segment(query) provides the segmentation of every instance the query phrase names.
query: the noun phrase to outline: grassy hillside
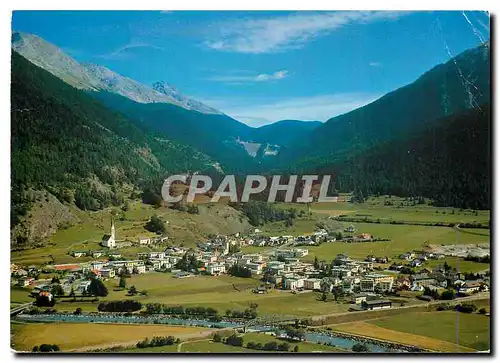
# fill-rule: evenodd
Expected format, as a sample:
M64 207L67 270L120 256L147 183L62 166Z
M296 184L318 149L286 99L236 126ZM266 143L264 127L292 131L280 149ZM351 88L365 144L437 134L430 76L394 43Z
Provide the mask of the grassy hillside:
M139 236L149 236L154 235L145 229L145 225L152 215L156 215L165 221L169 243L189 247L194 247L196 243L208 238L212 234L230 234L247 231L251 228L246 218L239 212L225 204L199 205L199 214L191 214L171 209L164 206L157 208L137 202L130 203L129 209L125 212L120 210L115 221L117 239L137 242ZM11 253L12 262L24 265L49 263L48 262L60 263L81 262L92 259L92 257L76 259L69 254L74 250L101 250L99 243L103 235L109 232L111 207L105 210L91 212L79 210L76 206L70 206L69 211L79 220L72 225L59 230L47 238L47 242L42 247L15 251ZM150 247L133 246L119 250L125 258L136 258L138 252L149 251ZM164 250L166 246L159 246L158 250Z

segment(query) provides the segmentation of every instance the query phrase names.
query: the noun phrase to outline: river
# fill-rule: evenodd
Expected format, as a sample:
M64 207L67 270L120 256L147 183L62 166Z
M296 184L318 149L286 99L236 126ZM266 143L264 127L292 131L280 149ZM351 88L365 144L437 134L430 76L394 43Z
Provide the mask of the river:
M15 320L38 322L57 322L80 323L111 323L134 324L162 324L184 326L196 326L220 329L223 328L233 328L242 327L242 323L229 321L213 322L208 320L196 319L186 319L174 318L162 315L152 315L130 316L107 314L84 314L78 315L57 314L37 314L35 315L21 314L15 317ZM306 332L306 340L310 342L322 344L327 343L346 350L351 351L354 344L358 343L361 339L337 336L319 332ZM373 353L390 353L403 352L403 350L393 348L383 344L378 344L371 341L366 341L365 343ZM271 326L258 325L250 327L249 331L264 332L276 331L279 333L284 333Z

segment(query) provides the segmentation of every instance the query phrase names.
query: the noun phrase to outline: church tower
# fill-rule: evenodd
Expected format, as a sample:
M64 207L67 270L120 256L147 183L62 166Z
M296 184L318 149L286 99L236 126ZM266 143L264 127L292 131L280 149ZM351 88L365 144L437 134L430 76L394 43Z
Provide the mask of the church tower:
M112 216L111 219L111 238L114 242L115 238L115 229L114 220Z

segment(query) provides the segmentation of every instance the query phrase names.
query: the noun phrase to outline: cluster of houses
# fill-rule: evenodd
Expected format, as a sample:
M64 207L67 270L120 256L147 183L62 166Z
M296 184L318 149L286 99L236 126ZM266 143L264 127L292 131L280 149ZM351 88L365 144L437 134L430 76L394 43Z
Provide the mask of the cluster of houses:
M71 251L71 255L76 258L85 257L89 257L98 258L106 256L113 259L121 257L121 253L112 251L97 250L93 251L83 251L79 250L81 251Z
M408 266L411 267L417 267L421 266L424 262L430 259L444 259L446 255L429 252L425 252L422 251L418 252L407 252L400 255L399 258L402 260L408 261Z
M139 245L151 245L164 243L168 241L168 236L158 236L154 237L139 237L138 240Z
M171 246L162 251L138 252L136 260L124 260L116 250L115 229L112 221L110 235L104 235L102 245L111 250L81 251L72 251L73 257L91 256L95 258L107 256L109 260L47 266L56 271L66 271L68 276L83 276L90 272L101 278L113 278L122 272L139 274L155 271L171 271L177 279L189 277L196 273L216 275L228 273L234 265L250 271L253 276L262 275L264 281L277 287L294 292L305 290L312 290L330 292L340 288L347 294L354 294L355 309L372 310L391 308L391 301L380 299L378 294L398 290L422 291L427 287L434 289L447 288L452 284L459 292L470 293L487 289L487 280L466 281L455 271L446 271L441 265L431 270L425 268L413 275L396 277L390 274L377 273L373 263L387 264L390 259L386 256L369 255L362 261L353 259L344 254L338 254L327 270L329 275L325 277L325 271L312 263L301 261L309 252L306 246L335 241L324 229L319 229L310 236L280 236L272 237L260 236L257 229L252 236L243 237L238 234L231 236L214 236L206 241L198 243L196 250L187 250L183 247ZM425 260L444 258L441 254L422 252L407 252L398 257L407 262L406 267L420 267ZM189 271L176 270L176 265L188 252L195 257L199 267L195 270ZM276 248L258 253L243 253L230 247L243 245L258 246L271 246ZM28 286L34 282L28 271L18 268L14 271L22 286ZM139 238L138 244L143 245L158 244L167 241L167 237ZM373 241L373 236L364 233L356 236L343 237L341 241ZM87 291L90 281L82 280L77 287L77 291ZM394 262L389 270L399 271L404 267L403 263ZM266 287L254 289L256 293L267 293ZM353 226L348 226L345 231L351 234L356 232Z
M294 240L294 236L256 236L245 239L241 241L243 245L251 246L264 247L275 247L289 243Z
M365 242L378 241L370 234L366 233L362 233L355 235L342 236L341 240L337 240L337 237L328 233L326 229L320 228L310 235L303 235L295 237L287 235L279 236L261 236L256 233L247 238L239 238L241 239L237 242L242 245L264 247L275 247L287 244L292 244L296 246L317 246L325 242ZM355 233L355 229L352 225L345 229L345 232L351 233ZM261 232L257 228L255 231Z
M185 252L185 249L180 247L169 247L163 252L154 251L144 252L139 252L137 255L139 260L143 261L146 265L146 272L152 271L172 269L179 260L181 259Z
M379 256L369 255L365 258L366 263L367 262L372 262L384 264L389 262L389 258L387 256L377 257Z
M207 241L198 243L197 246L198 249L205 252L219 252L223 254L223 255L227 255L230 251L230 245L235 242L230 240L227 236L216 236L212 238Z
M112 218L111 223L110 233L103 235L101 240L100 245L107 248L112 249L126 247L130 247L133 243L130 241L118 241L116 238L116 233L115 228L114 221ZM137 242L139 245L146 246L163 243L169 240L167 236L156 236L154 237L139 237Z
M25 268L22 268L16 264L12 263L10 267L10 271L13 283L17 285L22 287L26 287L34 285L35 281L34 275L38 274L39 270L36 266L32 265Z
M439 265L432 269L432 270L425 268L421 270L417 273L409 276L410 277L402 276L398 277L395 282L395 288L398 290L422 291L426 288L433 290L437 290L451 287L455 288L458 293L467 294L471 294L480 291L488 291L489 285L489 278L484 274L480 274L483 278L472 280L466 280L464 274L451 270L446 271L443 265Z
M278 260L268 262L265 270L266 276L269 282L282 286L283 289L292 290L312 290L331 291L337 287L342 287L343 291L350 293L357 291L367 292L384 291L392 291L394 276L373 273L373 263L371 262L354 260L343 254L339 254L332 263L330 276L322 277L323 273L315 268L313 264L289 259L284 262Z
M49 266L47 267L52 267L56 272L79 273L85 274L92 271L96 276L106 278L111 278L123 272L131 274L132 273L138 273L138 274L147 272L144 260L110 260L108 261L93 261L85 263L75 264L60 264Z

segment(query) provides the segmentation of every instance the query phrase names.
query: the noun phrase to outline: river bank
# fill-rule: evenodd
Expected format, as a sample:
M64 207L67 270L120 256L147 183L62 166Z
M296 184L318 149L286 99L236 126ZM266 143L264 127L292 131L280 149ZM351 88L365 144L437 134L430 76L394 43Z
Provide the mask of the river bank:
M237 329L245 326L240 322L233 322L229 321L213 322L207 320L195 319L183 319L154 315L132 315L93 313L76 315L72 314L54 313L52 314L37 314L33 315L23 314L18 315L14 320L23 322L62 323L74 323L131 324L160 324L180 326L203 327L212 328L217 330L230 328ZM306 334L306 340L313 343L326 344L338 347L347 351L351 351L354 344L359 343L359 337L352 337L346 334L344 336L329 334L322 332L312 332L308 331ZM400 347L395 348L383 342L378 342L374 340L367 343L371 352L378 353L401 352ZM250 328L257 332L267 332L274 331L279 334L284 332L277 327L257 323Z

